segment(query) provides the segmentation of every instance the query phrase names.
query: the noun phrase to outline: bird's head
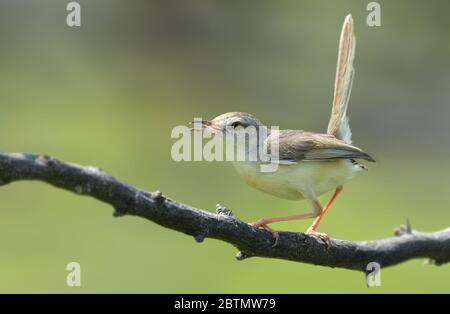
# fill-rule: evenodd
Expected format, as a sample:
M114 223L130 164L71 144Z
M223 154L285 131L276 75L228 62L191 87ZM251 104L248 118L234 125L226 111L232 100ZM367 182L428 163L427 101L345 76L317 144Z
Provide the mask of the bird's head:
M254 127L257 131L263 126L261 122L251 114L242 112L228 112L220 115L211 120L202 120L201 122L203 127L208 129L216 134L223 134L227 132L232 132L237 131L240 129L244 129L248 127Z
M228 112L220 115L211 120L201 120L202 128L206 129L216 135L220 135L227 138L226 145L243 152L247 155L256 151L261 146L268 135L268 130L258 119L249 113L239 112Z

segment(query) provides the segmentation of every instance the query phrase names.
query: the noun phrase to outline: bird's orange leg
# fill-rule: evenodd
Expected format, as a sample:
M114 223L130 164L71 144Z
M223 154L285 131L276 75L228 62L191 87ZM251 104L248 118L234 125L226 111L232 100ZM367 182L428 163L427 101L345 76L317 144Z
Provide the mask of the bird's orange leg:
M335 191L333 195L323 209L321 215L317 216L312 225L307 229L306 234L312 235L325 240L328 240L329 238L327 234L317 232L317 228L319 224L323 217L327 212L336 198L342 190L343 188L342 186L338 186Z
M274 238L278 238L278 232L272 228L268 227L268 224L276 222L298 220L310 218L314 218L316 216L312 213L306 213L304 214L294 215L290 216L278 217L267 218L263 218L255 222L251 223L248 224L252 226L252 227L261 228L262 228L268 231L272 234Z
M307 213L303 214L289 216L279 217L266 218L263 218L255 222L249 224L254 227L258 227L272 223L277 222L306 219L309 218L313 218L315 217L313 213Z

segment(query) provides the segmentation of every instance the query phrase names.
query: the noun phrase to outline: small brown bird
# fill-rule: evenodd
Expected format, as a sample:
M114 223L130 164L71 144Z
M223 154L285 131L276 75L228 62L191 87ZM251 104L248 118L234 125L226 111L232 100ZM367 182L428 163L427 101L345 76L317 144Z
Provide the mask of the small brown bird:
M260 172L260 161L235 161L234 165L239 175L251 186L257 189L281 198L296 200L306 199L311 207L312 212L289 216L268 218L263 218L251 224L251 226L264 228L278 238L278 233L267 225L275 222L315 218L314 222L307 230L308 234L327 240L327 234L317 232L318 225L342 189L343 184L350 180L356 172L368 169L363 165L355 160L360 159L375 161L368 154L351 144L351 132L347 115L347 110L354 72L353 64L355 49L355 41L352 16L348 15L345 19L340 39L332 111L326 134L322 134L297 130L281 130L273 131L267 130L267 137L257 141L259 145L269 148L271 141L277 139L279 144L279 168L274 172ZM223 133L230 129L244 128L248 127L261 128L265 127L260 121L250 114L241 112L229 112L221 115L210 121L203 120L202 125L206 128L217 134ZM334 189L334 194L326 205L322 207L318 200L319 195Z

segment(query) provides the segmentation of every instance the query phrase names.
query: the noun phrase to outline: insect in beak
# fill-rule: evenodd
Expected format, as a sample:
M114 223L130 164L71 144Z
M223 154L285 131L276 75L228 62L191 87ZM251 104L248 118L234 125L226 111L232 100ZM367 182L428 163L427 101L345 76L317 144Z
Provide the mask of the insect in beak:
M222 131L221 129L208 120L202 119L201 121L197 120L194 120L189 123L189 124L193 124L195 126L191 129L195 131L200 131L203 129L207 129L213 132L214 134L221 133ZM199 121L202 127L201 129L199 128L198 127Z

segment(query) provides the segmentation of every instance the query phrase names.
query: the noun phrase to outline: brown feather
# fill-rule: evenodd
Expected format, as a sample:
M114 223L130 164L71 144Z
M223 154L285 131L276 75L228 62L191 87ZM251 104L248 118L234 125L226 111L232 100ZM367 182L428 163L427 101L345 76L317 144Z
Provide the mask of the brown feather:
M279 160L290 161L313 160L325 160L348 159L364 159L370 161L375 161L372 157L360 149L343 141L336 138L332 135L328 134L322 134L297 130L280 130L270 134L266 140L264 145L268 153L271 154L271 145L273 140L278 140L279 150Z

